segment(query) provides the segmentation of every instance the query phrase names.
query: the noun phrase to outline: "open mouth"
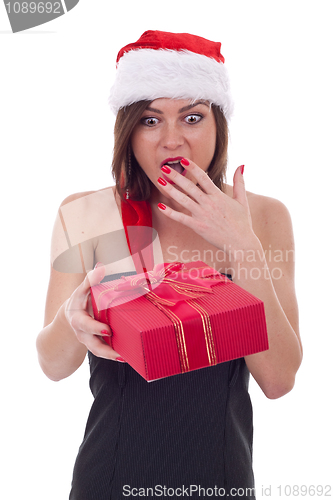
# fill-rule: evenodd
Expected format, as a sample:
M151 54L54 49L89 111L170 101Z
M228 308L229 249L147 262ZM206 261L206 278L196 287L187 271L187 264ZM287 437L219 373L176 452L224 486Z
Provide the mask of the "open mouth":
M184 175L185 169L181 164L179 160L177 158L177 160L165 162L163 164L168 166L173 169L177 172L183 175Z

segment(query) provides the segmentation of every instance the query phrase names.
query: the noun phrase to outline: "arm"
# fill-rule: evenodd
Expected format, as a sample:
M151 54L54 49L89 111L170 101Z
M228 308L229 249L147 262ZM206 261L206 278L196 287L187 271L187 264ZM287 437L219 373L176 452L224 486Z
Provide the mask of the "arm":
M46 301L44 327L38 335L36 344L40 366L46 375L52 380L57 381L70 375L81 365L84 360L87 350L85 346L78 341L74 331L70 326L65 315L66 302L73 292L81 283L84 278L84 275L73 275L63 276L52 268L51 269L50 279Z
M301 363L302 357L302 347L299 334L298 317L298 310L294 282L294 244L292 227L289 214L284 205L276 200L265 199L261 201L260 213L256 213L253 218L256 222L255 232L259 236L256 247L251 252L251 258L245 253L243 259L235 265L234 281L240 286L264 301L269 344L269 350L264 352L245 357L248 368L268 398L278 398L289 392L293 387L296 373Z
M93 319L88 312L88 301L90 286L99 283L105 275L105 266L99 267L89 273L79 273L59 272L51 266L50 279L46 301L44 327L38 336L36 344L40 366L44 372L51 380L58 381L67 377L77 370L84 360L88 349L95 355L109 359L114 359L119 355L102 341L101 337L111 333L109 327ZM56 221L53 233L51 249L52 261L65 249L64 229L60 216ZM70 202L80 194L65 200L63 204Z

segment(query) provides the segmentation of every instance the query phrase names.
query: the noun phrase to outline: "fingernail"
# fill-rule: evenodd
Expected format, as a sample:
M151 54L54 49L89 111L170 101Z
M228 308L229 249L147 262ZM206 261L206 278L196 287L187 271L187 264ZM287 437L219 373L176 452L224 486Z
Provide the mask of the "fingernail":
M166 207L163 203L159 203L158 206L158 208L162 209L160 210L165 210L166 208Z
M94 268L95 270L98 266L99 267L104 265L100 262L97 262Z
M190 164L188 160L184 158L182 158L180 162L183 166L189 166L189 164Z
M162 186L166 186L167 184L167 183L163 178L159 177L158 180L158 181Z
M241 168L241 173L243 176L244 170L244 165L241 165L240 170Z
M101 333L103 336L111 336L111 334L106 330L102 330Z
M119 357L118 357L115 359L119 362L121 362L125 363L126 362L123 358Z
M171 167L170 169L167 165L163 165L161 168L161 169L164 173L169 174L171 173Z

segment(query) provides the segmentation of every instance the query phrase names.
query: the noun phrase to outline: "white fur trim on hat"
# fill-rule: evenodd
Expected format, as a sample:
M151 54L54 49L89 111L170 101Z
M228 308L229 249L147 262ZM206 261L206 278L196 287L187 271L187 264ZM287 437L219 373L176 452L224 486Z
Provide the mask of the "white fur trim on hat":
M185 99L197 100L203 99L220 107L228 121L233 113L233 102L231 97L229 80L225 66L212 58L186 50L180 51L165 49L140 49L130 51L124 54L119 61L117 68L116 79L110 93L109 102L112 111L116 114L120 108L142 100L154 100L160 98Z

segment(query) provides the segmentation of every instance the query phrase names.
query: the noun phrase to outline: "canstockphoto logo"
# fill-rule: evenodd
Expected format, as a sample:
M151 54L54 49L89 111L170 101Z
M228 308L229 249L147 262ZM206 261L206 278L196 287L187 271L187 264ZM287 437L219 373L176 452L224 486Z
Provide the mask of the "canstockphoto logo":
M64 14L75 7L79 2L79 0L38 1L28 1L8 0L4 0L7 13L13 33L25 30L48 22Z

